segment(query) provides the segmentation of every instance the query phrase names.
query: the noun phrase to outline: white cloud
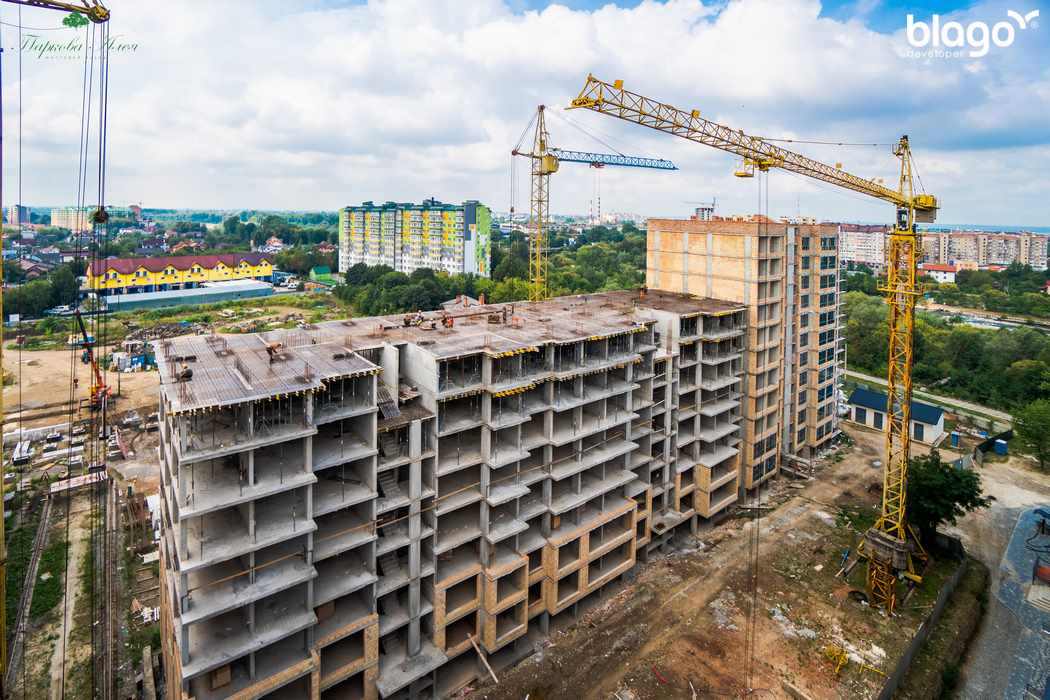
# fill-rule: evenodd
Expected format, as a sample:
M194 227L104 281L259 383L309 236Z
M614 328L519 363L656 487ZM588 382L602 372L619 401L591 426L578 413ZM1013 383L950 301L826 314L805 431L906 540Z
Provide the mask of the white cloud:
M610 4L588 13L554 5L539 12L514 13L498 0L470 2L413 0L291 10L279 2L185 2L160 12L153 3L112 0L112 34L139 45L136 52L113 57L110 92L109 200L179 207L329 209L367 199L478 198L501 210L509 205L509 151L538 103L563 106L578 92L587 73L625 80L628 87L757 134L882 143L910 133L927 186L943 198L943 221L1049 225L1050 186L1042 168L1050 141L1045 115L1050 109L1049 42L1026 41L981 60L978 71L962 62L921 62L903 57L904 34L879 34L856 20L843 22L821 17L817 0L737 0L725 6L693 0L645 1L627 10ZM626 152L674 159L682 169L676 173L606 169L602 174L602 209L657 214L685 214L691 201L718 196L722 211L754 211L756 184L732 178L733 160L726 154L593 114L569 112L572 121L608 135ZM37 205L73 201L80 116L80 63L42 60L26 56L23 65L23 200ZM823 218L887 219L887 206L783 174L771 175L770 210L775 214L801 212ZM798 150L864 175L891 178L896 162L887 149L798 146ZM15 32L4 26L5 196L13 191L16 106ZM559 212L586 212L595 174L586 167L566 165L552 184L552 208ZM550 120L552 137L559 146L607 151L556 117ZM58 27L60 16L23 8L23 22L32 27ZM520 163L518 208L526 206L528 169ZM5 5L1 19L11 23L14 11ZM38 33L69 38L67 31Z

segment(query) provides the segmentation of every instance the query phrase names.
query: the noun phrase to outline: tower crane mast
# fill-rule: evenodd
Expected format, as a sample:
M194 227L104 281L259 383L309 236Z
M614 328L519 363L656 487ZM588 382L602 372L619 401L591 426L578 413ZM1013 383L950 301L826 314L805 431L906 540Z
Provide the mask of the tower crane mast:
M519 150L520 144L511 151L512 156L522 156L531 160L530 196L530 212L528 226L529 256L529 301L543 300L549 298L549 182L550 176L558 171L561 162L585 163L593 167L617 166L667 170L678 170L671 161L659 159L568 150L552 147L545 117L545 105L538 105L531 152Z
M868 560L868 588L876 603L893 610L898 576L921 582L915 560L926 555L906 521L907 472L910 453L910 414L912 387L914 309L920 290L917 271L921 243L916 222L934 222L939 204L933 195L915 192L912 158L908 136L901 136L892 153L901 161L897 189L886 188L878 180L862 178L766 141L702 117L698 109L685 110L624 90L621 79L610 84L589 75L583 88L569 108L588 109L728 152L742 158L736 175L746 177L777 167L888 202L896 207L895 225L889 237L886 284L882 289L887 299L889 328L886 454L882 504L879 518L866 534L860 550Z

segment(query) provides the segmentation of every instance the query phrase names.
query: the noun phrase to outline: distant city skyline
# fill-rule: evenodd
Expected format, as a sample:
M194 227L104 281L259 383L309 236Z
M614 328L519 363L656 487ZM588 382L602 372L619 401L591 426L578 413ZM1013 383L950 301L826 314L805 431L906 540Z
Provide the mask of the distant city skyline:
M557 146L670 158L682 169L671 173L608 168L600 173L602 208L644 215L688 216L692 201L717 198L723 212L754 212L758 207L757 183L732 177L736 162L727 154L591 113L564 111L589 72L607 79L622 78L629 89L702 113L716 121L763 136L885 145L842 147L799 143L786 145L859 175L896 181L890 146L902 132L910 135L924 185L941 198L943 220L1034 227L1050 225L1050 180L1040 165L1050 156L1050 43L1045 20L1019 33L1013 44L976 59L919 59L907 57L906 16L992 22L1006 16L1002 2L795 0L620 2L574 0L555 7L533 0L338 2L206 3L189 12L158 12L147 3L111 0L112 32L120 43L111 65L107 200L112 202L163 201L173 208L328 210L366 200L479 199L500 212L511 207L510 151L539 102L549 105L552 140ZM22 7L23 40L34 34L37 49L22 52L22 203L74 201L80 117L81 65L75 56L40 56L41 38L62 46L79 37L56 13ZM775 170L769 177L769 212L804 212L821 220L890 221L892 206ZM11 201L17 186L18 10L3 6L4 195ZM587 212L596 187L595 170L565 166L552 181L552 213ZM517 164L515 208L527 209L528 167ZM1046 0L1028 0L1022 9L1050 16Z

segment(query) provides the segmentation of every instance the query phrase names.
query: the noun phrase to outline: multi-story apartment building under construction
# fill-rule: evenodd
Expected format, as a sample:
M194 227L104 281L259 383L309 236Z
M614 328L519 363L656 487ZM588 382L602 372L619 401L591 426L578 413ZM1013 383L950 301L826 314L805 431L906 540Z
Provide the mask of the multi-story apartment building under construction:
M608 293L508 305L467 306L421 315L356 319L263 334L190 336L155 343L161 378L162 643L169 698L419 698L448 696L492 668L497 670L523 657L552 624L594 603L595 595L680 530L721 513L738 498L738 468L748 312L744 305L663 291ZM771 318L750 313L764 331Z
M386 265L397 271L408 273L420 268L427 268L452 274L471 273L486 277L490 276L490 235L491 213L485 205L473 200L457 205L443 203L433 199L427 199L420 204L389 202L382 204L366 202L359 206L346 207L340 211L339 228L339 271L344 272L355 264Z
M726 218L650 219L648 223L647 287L722 299L744 304L748 310L748 334L745 365L741 473L741 487L747 491L772 477L780 467L783 457L804 462L838 433L837 386L844 358L839 309L843 273L839 268L837 224L777 222L758 216Z

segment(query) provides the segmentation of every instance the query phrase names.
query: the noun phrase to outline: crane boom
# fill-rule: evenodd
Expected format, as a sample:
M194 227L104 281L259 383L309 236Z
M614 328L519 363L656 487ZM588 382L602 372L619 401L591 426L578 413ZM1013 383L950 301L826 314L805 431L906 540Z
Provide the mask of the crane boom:
M887 279L883 288L889 310L886 458L883 475L883 496L880 516L865 536L859 551L868 559L868 587L875 602L892 611L895 604L898 575L921 582L914 559L927 556L905 519L907 472L910 455L910 409L911 405L914 311L920 288L917 271L921 241L915 222L933 222L939 205L934 195L914 192L913 166L908 136L902 136L893 151L901 163L897 190L891 189L872 179L865 179L776 145L768 141L706 119L695 109L687 111L623 89L622 80L608 83L589 75L583 88L569 108L585 108L735 154L744 160L739 176L752 176L756 168L762 172L776 167L889 202L896 207L895 223L887 247Z
M609 165L627 167L635 167L666 170L678 170L677 166L669 160L619 155L574 151L557 148L549 148L548 153L555 156L559 161L568 162L584 163L598 167Z
M530 215L528 224L529 258L529 301L549 299L549 261L547 256L549 231L549 177L558 171L560 162L585 163L593 167L601 168L607 165L665 170L678 170L671 161L640 157L574 151L552 147L546 124L544 105L539 105L536 114L532 150L527 152L514 148L510 155L529 158L531 163L530 196Z
M109 21L110 13L98 0L82 0L78 3L52 0L5 0L10 3L28 6L82 14L97 25Z
M914 206L920 221L933 222L937 208L936 199L930 195L921 194L911 197L902 192L885 187L872 180L853 175L834 166L822 163L764 140L702 117L698 110L687 111L623 89L622 81L607 83L589 74L585 86L569 108L585 108L645 126L735 154L761 170L777 167L887 201L898 206Z

